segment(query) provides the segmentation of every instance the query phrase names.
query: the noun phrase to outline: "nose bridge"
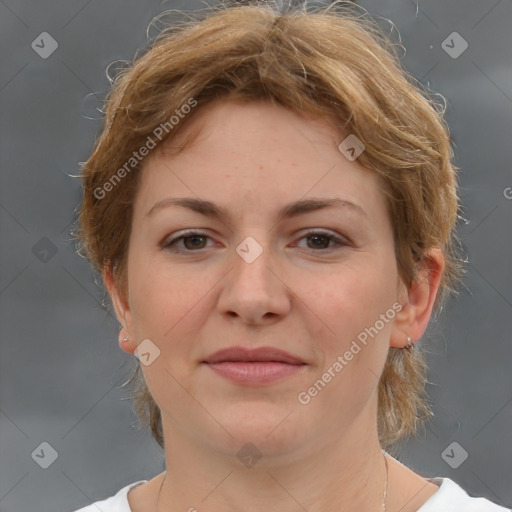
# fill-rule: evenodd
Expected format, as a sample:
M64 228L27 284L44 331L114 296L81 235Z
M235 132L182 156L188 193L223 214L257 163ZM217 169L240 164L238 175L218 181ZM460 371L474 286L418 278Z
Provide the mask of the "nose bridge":
M259 229L246 236L235 248L231 263L233 267L229 273L221 294L218 305L221 313L233 313L250 323L257 323L270 314L280 316L284 315L290 307L290 302L286 292L286 288L276 276L276 272L278 256L271 248L271 237L269 232L263 229Z
M238 280L244 280L248 279L254 286L262 286L262 280L266 283L272 274L268 267L271 266L272 254L269 233L262 230L254 231L252 235L247 235L235 248L234 262L235 266L235 273Z

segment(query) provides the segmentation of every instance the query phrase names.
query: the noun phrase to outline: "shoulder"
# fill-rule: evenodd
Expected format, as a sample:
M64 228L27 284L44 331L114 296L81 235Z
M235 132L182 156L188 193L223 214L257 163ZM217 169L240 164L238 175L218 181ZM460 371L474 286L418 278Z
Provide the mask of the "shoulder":
M495 504L482 497L472 497L456 483L448 478L434 478L430 480L438 485L439 489L419 508L417 512L460 512L462 509L465 512L509 512L512 510ZM138 485L148 482L145 479L128 485L120 490L113 496L101 501L98 501L73 512L97 512L99 508L103 512L132 512L128 502L127 495L130 490Z
M462 510L465 512L509 512L511 510L495 504L487 499L482 497L470 497L467 492L455 482L448 478L432 478L431 481L439 485L439 489L419 508L417 512L459 512Z
M132 512L127 497L128 492L134 487L147 482L146 480L141 480L128 485L120 490L114 495L104 500L95 502L83 508L73 511L76 512L98 512L99 509L103 512Z

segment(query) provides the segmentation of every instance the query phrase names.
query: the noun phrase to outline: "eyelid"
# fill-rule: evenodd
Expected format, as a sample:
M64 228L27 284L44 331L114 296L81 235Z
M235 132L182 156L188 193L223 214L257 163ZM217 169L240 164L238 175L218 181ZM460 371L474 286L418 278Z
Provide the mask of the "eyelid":
M200 229L191 228L191 229L182 230L175 233L171 236L166 237L161 243L160 245L163 249L178 241L181 239L194 236L200 236L208 238L212 238L208 233ZM187 252L193 252L192 250Z
M304 249L307 251L314 254L329 253L342 247L345 246L351 245L351 241L346 237L330 230L323 228L307 228L300 232L297 241L313 236L325 236L331 240L336 246L323 249ZM199 253L207 248L203 248L196 250L176 249L175 244L181 240L190 237L197 236L212 239L212 238L207 232L200 229L191 228L191 229L179 231L171 237L167 237L160 245L162 249L168 249L176 253Z
M351 245L351 241L346 237L330 230L322 228L308 228L299 235L298 240L302 240L312 236L324 236L331 239L331 240L335 245L332 247L324 249L304 249L308 251L313 254L318 253L319 255L324 254L328 254L345 246Z
M336 232L325 228L306 228L299 232L299 239L303 238L309 235L309 236L318 235L322 235L330 237L344 243L350 243L350 241L347 237Z

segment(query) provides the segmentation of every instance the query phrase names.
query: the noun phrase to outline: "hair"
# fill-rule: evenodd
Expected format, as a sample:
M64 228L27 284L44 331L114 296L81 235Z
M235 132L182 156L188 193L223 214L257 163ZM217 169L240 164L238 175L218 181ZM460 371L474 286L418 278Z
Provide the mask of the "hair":
M110 270L122 295L126 298L127 286L126 264L134 201L143 164L133 158L133 153L157 137L158 150L192 120L201 107L218 100L264 101L283 106L301 114L331 119L348 134L354 134L366 147L357 159L361 165L379 176L393 228L398 274L409 289L414 285L431 248L440 248L446 259L433 313L439 313L447 293L456 292L455 285L464 271L454 228L458 218L457 169L452 161L449 130L444 118L446 104L439 103L401 65L396 46L376 22L350 5L337 2L328 7L277 7L264 2L250 5L223 5L196 12L187 19L166 27L133 62L118 73L106 102L104 125L90 156L82 168L83 197L76 233L79 242L78 253L87 257L96 271ZM425 393L427 378L426 357L422 347L412 351L390 347L378 387L378 435L382 447L388 450L407 437L414 435L418 426L433 414ZM146 385L139 364L135 361L135 369L128 383L133 385L134 410L160 446L164 447L161 414ZM199 105L175 126L170 126L169 119L192 100Z

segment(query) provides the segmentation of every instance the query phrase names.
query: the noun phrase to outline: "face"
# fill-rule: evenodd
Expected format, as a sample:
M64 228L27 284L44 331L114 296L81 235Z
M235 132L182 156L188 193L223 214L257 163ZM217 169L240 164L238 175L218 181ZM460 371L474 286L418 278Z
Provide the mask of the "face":
M134 344L144 342L147 364L141 364L149 390L160 408L166 436L182 436L202 446L231 455L250 440L265 453L291 457L328 447L350 429L358 429L362 436L376 428L378 383L392 338L406 335L397 328L397 307L402 287L395 260L392 228L379 178L355 161L349 161L337 147L347 136L322 120L302 117L282 107L263 103L222 102L204 107L185 129L189 130L201 123L198 139L177 156L160 154L147 157L135 203L128 257L128 298L116 308ZM303 364L271 363L207 363L215 352L234 346L245 348L271 347L285 351ZM225 215L219 217L190 203L172 204L170 200L180 198L208 201ZM287 209L293 203L315 199L320 203ZM318 206L323 201L332 201L331 205Z

